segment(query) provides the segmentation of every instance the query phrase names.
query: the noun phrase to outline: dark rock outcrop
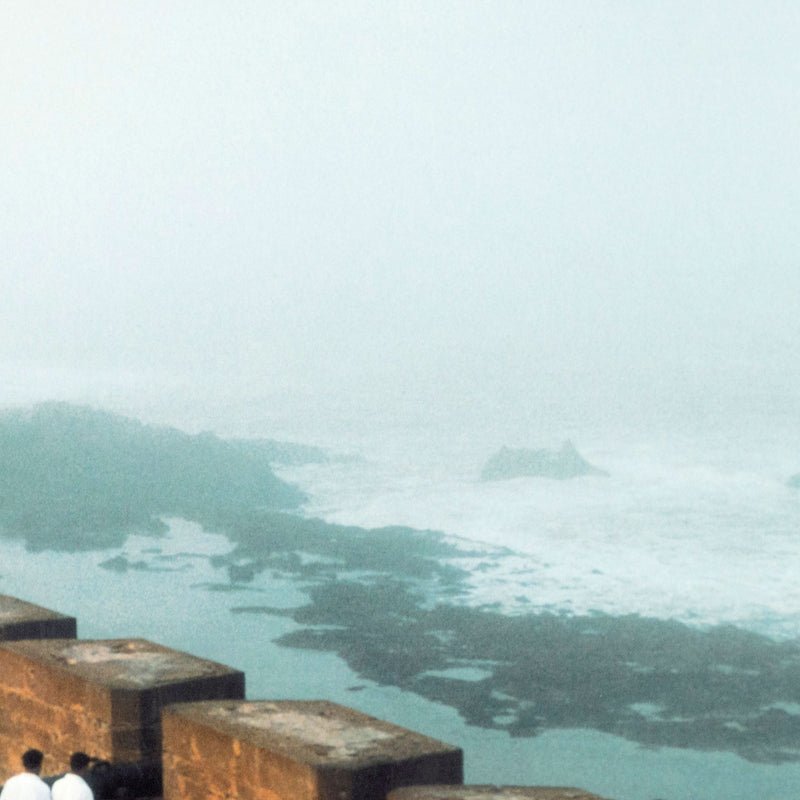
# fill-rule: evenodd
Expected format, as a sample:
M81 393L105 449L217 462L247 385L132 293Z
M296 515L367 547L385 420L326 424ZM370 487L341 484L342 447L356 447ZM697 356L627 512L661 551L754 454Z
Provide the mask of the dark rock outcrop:
M54 403L0 413L0 534L23 539L29 549L79 550L118 546L132 530L158 532L164 529L163 516L179 516L193 520L219 512L248 509L293 510L306 499L297 488L279 479L273 472L274 447L257 442L229 442L208 433L193 436L175 429L149 426L134 420L91 408Z
M508 448L504 446L487 461L481 473L481 479L485 481L509 479L519 477L544 477L562 480L588 475L607 475L607 473L586 461L578 452L570 441L566 441L559 450L542 449L536 450Z

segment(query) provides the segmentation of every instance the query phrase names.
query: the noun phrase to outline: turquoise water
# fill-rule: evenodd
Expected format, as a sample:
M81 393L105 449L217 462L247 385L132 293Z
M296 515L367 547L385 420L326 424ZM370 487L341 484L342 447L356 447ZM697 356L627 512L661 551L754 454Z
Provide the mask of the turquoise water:
M298 626L286 617L230 613L230 607L251 603L290 608L305 601L301 589L289 582L262 574L248 589L225 590L227 575L211 566L207 556L228 550L225 538L203 533L197 526L173 519L170 534L163 540L132 536L123 550L78 554L28 553L19 545L0 541L0 591L77 617L79 636L86 638L142 637L244 670L250 699L330 699L464 748L466 781L470 783L575 785L615 800L693 800L697 798L752 800L753 796L781 800L797 797L800 784L800 763L777 766L751 763L728 753L712 753L670 748L648 749L622 739L589 730L550 731L528 739L466 725L453 709L406 692L360 679L337 655L279 647L272 640ZM99 567L104 560L119 554L148 563L149 569L116 573Z
M634 613L698 625L729 623L779 639L800 636L799 548L800 496L785 487L786 477L800 470L796 424L800 406L739 416L718 407L700 421L655 416L641 421L622 413L609 422L598 415L549 413L532 401L516 414L493 408L482 423L450 421L446 426L384 413L378 418L353 407L337 418L296 401L210 399L200 391L192 398L158 397L146 402L137 383L132 393L101 404L150 422L173 424L188 431L212 430L224 436L265 436L323 446L364 458L327 466L284 471L312 494L307 512L333 522L370 526L403 524L513 548L518 555L472 576L475 603L498 601L511 612L523 585L529 609L548 608L580 614L595 608L612 615ZM298 627L289 617L229 612L235 606L295 607L306 602L301 585L264 573L245 588L230 589L227 573L210 565L208 556L229 551L228 540L175 520L167 539L131 537L121 550L85 554L27 553L21 546L0 539L0 591L76 616L80 636L87 638L143 637L245 670L249 698L320 698L342 703L464 748L466 780L473 783L575 785L615 800L713 800L792 799L800 795L800 764L769 765L749 762L730 753L647 747L592 730L555 730L528 739L466 725L453 708L359 678L336 654L279 647L274 640ZM487 486L476 479L483 461L498 446L556 445L571 437L583 455L612 474L605 482L547 483L524 480ZM119 554L149 569L111 572L99 564ZM447 677L470 681L480 676L472 671Z

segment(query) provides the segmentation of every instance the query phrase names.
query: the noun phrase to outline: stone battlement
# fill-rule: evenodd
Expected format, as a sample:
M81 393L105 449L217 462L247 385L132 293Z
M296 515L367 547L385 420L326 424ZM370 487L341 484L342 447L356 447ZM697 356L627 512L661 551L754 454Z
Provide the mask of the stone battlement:
M244 698L244 676L242 672L140 639L103 640L42 639L0 642L0 701L2 705L0 733L0 771L6 776L17 768L18 758L9 754L23 742L46 753L45 772L61 772L73 749L83 749L111 763L159 759L161 754L161 708L172 702L225 698Z
M0 784L19 770L20 751L35 746L46 754L43 774L63 773L71 752L80 748L119 767L121 776L130 764L151 765L163 778L163 800L494 800L602 800L581 790L564 788L463 786L463 750L346 707L325 701L246 700L243 672L141 639L77 640L75 620L16 599L0 595Z
M27 639L62 638L77 638L77 623L76 619L6 595L0 595L0 642Z
M388 795L388 800L603 800L596 795L571 787L500 786L488 785L432 785L424 786L420 785L391 791Z
M463 779L463 758L461 749L328 701L218 701L171 705L163 711L163 739L164 797L190 800L261 797L267 787L271 796L287 800L368 800L385 797L388 790L399 786L434 781L460 783ZM230 770L231 763L239 763L246 768Z

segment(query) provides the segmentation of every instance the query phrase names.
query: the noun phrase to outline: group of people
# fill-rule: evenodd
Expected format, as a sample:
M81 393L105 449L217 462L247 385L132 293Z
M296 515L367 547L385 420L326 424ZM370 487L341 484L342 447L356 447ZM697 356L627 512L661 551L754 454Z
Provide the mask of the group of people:
M51 788L40 776L44 755L39 749L28 749L22 756L23 771L7 780L0 793L0 800L94 800L93 792L85 779L93 759L84 752L76 752L71 755L69 771L54 782Z

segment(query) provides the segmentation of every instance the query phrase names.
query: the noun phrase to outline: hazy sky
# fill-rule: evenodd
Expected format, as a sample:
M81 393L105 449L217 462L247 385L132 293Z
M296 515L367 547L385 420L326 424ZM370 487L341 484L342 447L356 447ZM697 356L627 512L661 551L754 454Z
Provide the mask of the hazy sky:
M26 365L107 371L148 369L265 376L280 386L339 392L352 383L386 389L443 386L464 391L489 384L514 392L548 379L613 393L637 387L669 392L672 379L700 391L718 376L794 390L800 355L800 6L788 2L558 2L514 1L334 2L102 2L3 0L0 4L0 135L2 291L0 295L0 360L8 371Z

